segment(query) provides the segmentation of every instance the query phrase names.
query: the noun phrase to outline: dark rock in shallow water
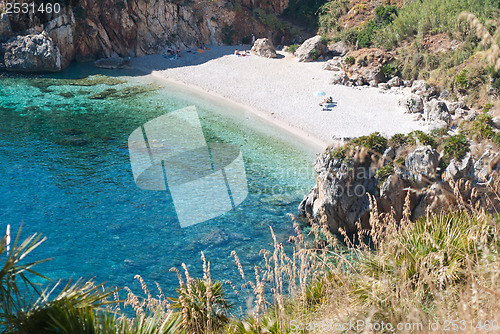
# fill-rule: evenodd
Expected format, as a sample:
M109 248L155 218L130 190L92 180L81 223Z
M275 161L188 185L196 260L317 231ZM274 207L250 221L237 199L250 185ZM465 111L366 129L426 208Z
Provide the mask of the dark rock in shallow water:
M89 142L87 139L80 137L72 137L70 138L64 138L57 141L58 144L65 146L74 146L76 147L81 146L85 146L89 144Z
M59 131L63 134L68 135L80 135L84 133L83 131L77 129L71 128L66 128Z
M111 57L109 58L103 58L98 60L94 62L94 65L99 68L106 69L116 69L121 68L129 64L130 64L130 58L115 57Z
M102 92L96 94L89 97L91 99L104 99L112 97L114 97L118 91L117 90L113 88L108 88L110 89L107 89Z
M75 95L73 93L69 92L62 92L57 94L59 95L66 98L73 98Z

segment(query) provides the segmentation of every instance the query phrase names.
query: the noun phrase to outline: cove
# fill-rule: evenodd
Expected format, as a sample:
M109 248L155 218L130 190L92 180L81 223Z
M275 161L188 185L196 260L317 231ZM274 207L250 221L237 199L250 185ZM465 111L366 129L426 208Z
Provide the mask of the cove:
M0 219L2 232L9 223L15 232L23 222L23 238L38 231L48 238L32 255L32 259L54 258L38 267L38 271L53 279L95 278L97 282L107 282L107 286L129 287L139 294L140 286L133 277L140 274L152 289L157 281L167 295L173 296L178 283L176 275L168 270L185 263L194 278L202 275L201 251L211 263L212 278L232 282L238 287L240 283L239 273L229 253L236 250L246 272L251 276L254 266L261 264L260 249L271 249L272 241L269 226L273 228L279 242L286 243L293 230L288 213L295 214L302 196L316 183L313 165L314 149L287 132L277 128L228 102L194 93L176 85L158 82L151 78L128 72L99 72L86 65L78 65L61 74L48 76L0 76ZM234 209L208 221L184 228L180 227L171 196L168 192L141 190L134 182L127 143L129 135L139 126L157 117L190 106L196 106L206 141L212 143L225 143L236 145L242 152L248 186L248 197Z

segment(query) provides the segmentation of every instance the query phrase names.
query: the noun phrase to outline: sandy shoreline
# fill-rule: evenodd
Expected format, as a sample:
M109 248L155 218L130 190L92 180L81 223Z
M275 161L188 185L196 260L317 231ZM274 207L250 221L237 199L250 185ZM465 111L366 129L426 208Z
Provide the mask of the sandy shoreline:
M369 134L376 131L388 136L398 133L404 133L423 128L421 124L412 120L412 115L406 114L396 104L401 95L379 93L378 88L354 88L329 84L333 72L322 70L322 62L299 63L288 53L280 53L279 59L267 59L253 55L249 57L239 57L232 55L236 46L216 46L203 53L192 53L182 52L180 58L176 60L167 59L160 55L153 55L132 59L132 67L151 75L155 78L182 85L191 90L230 100L244 110L249 111L319 148L324 148L339 138L346 138ZM338 104L325 113L318 104L324 98L312 95L314 91L324 91L329 96Z

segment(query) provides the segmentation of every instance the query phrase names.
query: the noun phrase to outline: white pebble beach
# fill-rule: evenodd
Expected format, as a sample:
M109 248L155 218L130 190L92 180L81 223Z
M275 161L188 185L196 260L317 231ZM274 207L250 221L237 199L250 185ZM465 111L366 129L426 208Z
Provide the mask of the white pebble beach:
M306 62L298 62L290 53L278 52L278 58L269 59L253 55L245 57L238 57L233 54L235 49L248 50L249 46L209 46L210 50L201 53L181 51L181 58L171 60L160 55L153 55L134 58L131 63L132 67L150 74L156 78L185 85L187 89L201 90L212 95L229 100L277 125L285 127L301 137L318 145L325 147L341 138L350 138L377 132L387 136L399 133L406 133L416 130L425 130L424 125L413 120L413 115L405 113L397 104L402 95L390 92L382 94L377 87L350 87L329 84L334 72L322 70L324 61ZM323 111L319 104L324 98L331 96L335 104L327 111ZM327 96L314 96L315 91L324 91Z

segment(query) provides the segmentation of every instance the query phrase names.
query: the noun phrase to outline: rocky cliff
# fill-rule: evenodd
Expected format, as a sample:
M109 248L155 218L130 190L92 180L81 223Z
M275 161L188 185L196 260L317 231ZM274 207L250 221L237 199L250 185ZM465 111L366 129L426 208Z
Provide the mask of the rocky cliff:
M249 39L252 34L258 36L269 36L272 32L252 16L252 10L259 8L274 14L280 14L288 5L288 0L273 0L264 2L249 0L228 1L224 0L205 1L201 0L188 1L178 0L128 0L124 1L108 0L97 1L81 0L61 5L60 13L12 14L5 13L5 7L0 7L0 41L2 45L0 53L0 67L15 70L5 63L3 55L18 50L29 53L29 50L9 40L19 35L36 35L46 31L50 39L45 42L54 44L61 56L63 69L73 60L88 61L115 55L124 56L140 56L164 51L167 47L183 49L208 44L239 41L243 38ZM26 70L36 67L32 63Z
M443 210L455 210L480 207L485 208L500 208L499 200L494 190L498 186L500 178L497 172L500 164L500 153L484 152L478 160L468 154L460 161L453 159L445 169L440 171L439 164L440 154L430 146L418 146L406 155L405 159L394 166L394 148L388 148L375 165L369 161L376 158L367 156L366 151L363 147L356 147L351 155L340 156L334 151L328 151L316 157L315 168L317 175L317 184L304 198L299 207L299 212L313 223L326 223L332 232L338 233L340 229L349 233L369 228L370 208L370 196L374 199L379 212L394 215L398 222L403 215L404 206L408 196L408 209L412 220L425 215L428 211L437 213Z

